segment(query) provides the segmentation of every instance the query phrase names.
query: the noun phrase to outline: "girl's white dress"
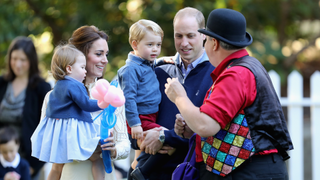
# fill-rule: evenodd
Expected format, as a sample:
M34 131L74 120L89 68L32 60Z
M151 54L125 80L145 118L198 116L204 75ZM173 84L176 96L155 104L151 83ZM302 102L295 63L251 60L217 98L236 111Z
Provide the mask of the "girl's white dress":
M100 138L97 135L97 131L93 123L90 123L71 118L69 119L54 119L45 117L39 124L31 138L32 144L32 156L36 157L41 161L55 163L69 163L74 161L72 160L84 161L91 157L97 146Z
M117 122L113 129L113 135L115 140L116 146L115 146L117 153L116 157L111 159L112 161L119 160L127 158L130 153L131 148L130 146L130 142L128 138L126 123L125 112L124 105L116 109L115 113L117 117ZM68 163L64 165L60 180L93 180L92 172L91 169L92 165L91 161L87 160L85 161L78 161L80 162L75 161L71 163ZM49 99L50 91L46 96L44 100L42 108L41 119L45 118L46 113L46 109ZM105 180L117 180L115 175L115 171L113 167L113 171L109 174L105 173ZM93 123L100 127L100 119L99 116ZM93 119L102 111L97 111L92 113L91 114ZM88 85L87 87L90 92L93 87L95 83ZM89 98L92 98L91 94ZM98 133L99 135L99 130Z
M100 136L99 138L98 133L99 128L96 124L72 118L63 119L59 119L44 117L40 122L36 129L31 137L32 147L32 153L31 155L37 158L41 161L53 163L69 163L74 161L83 161L89 159L95 150L99 142ZM86 94L85 87L83 87L84 90Z

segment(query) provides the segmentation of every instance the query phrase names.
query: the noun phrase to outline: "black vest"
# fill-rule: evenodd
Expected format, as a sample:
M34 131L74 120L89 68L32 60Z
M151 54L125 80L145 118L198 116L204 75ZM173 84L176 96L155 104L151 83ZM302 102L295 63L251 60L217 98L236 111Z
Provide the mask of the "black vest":
M248 56L243 57L235 60L229 66L242 66L247 68L254 74L256 82L256 86L257 92L255 100L252 105L244 109L245 114L248 124L250 130L250 134L255 148L255 152L259 152L263 151L277 148L279 152L283 151L287 151L293 149L292 143L287 127L286 120L285 120L281 105L270 78L267 72L260 62L256 59L252 57Z

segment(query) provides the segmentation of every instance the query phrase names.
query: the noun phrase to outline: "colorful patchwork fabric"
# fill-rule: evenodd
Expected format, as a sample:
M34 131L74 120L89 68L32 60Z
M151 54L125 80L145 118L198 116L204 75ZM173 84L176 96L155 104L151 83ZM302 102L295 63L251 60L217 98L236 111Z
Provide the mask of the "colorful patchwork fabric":
M249 130L247 122L245 116L242 114L240 114L232 120L224 129L222 129L214 136L206 138L201 138L201 142L202 154L207 170L223 177L230 173L233 170L238 167L246 160L254 154L255 150L251 139Z

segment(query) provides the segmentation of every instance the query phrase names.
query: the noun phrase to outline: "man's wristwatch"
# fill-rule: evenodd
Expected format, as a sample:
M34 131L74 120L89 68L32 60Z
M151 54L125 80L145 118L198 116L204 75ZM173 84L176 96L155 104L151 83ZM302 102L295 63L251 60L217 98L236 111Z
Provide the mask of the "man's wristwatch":
M158 138L161 143L164 143L165 139L165 137L164 130L162 130L158 133L160 133L159 136L159 138Z

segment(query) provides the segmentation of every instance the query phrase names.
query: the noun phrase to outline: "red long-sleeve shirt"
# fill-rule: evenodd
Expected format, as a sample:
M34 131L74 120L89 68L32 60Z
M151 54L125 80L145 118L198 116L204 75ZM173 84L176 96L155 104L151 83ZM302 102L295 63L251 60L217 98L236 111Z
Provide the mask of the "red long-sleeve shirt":
M240 58L249 54L245 49L243 49L232 54L222 61L211 74L214 83L213 87L209 89L204 100L203 104L200 108L201 112L206 114L212 118L217 121L222 129L229 123L231 122L234 117L238 114L244 114L244 108L250 106L254 101L256 97L256 83L254 75L250 70L244 67L240 66L236 66L229 68L227 66L231 60ZM196 162L202 162L203 160L201 150L201 138L197 134L196 143L197 143L196 150ZM258 153L263 154L277 153L276 149L273 150L265 151Z

